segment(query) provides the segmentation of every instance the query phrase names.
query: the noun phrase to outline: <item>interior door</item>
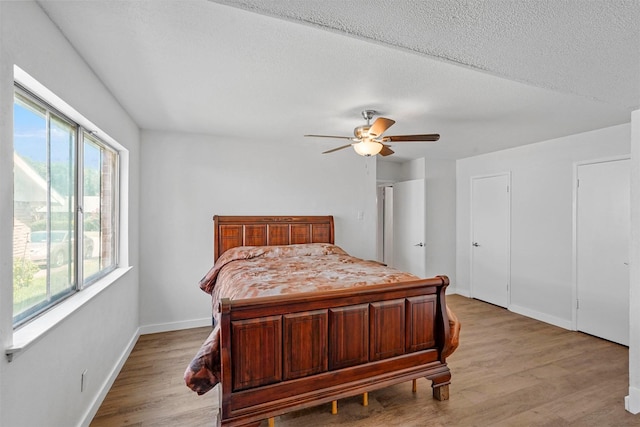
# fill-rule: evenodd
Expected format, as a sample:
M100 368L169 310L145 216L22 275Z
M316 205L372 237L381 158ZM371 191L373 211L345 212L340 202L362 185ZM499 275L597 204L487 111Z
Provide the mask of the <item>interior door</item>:
M423 178L395 183L393 187L393 260L392 267L408 272L420 277L425 277L426 269L425 234L426 222L425 213L426 209L425 202L425 183Z
M576 310L577 329L584 332L625 345L629 344L629 268L630 198L630 159L618 160L579 165L577 169L578 186L577 193L576 230L576 293L577 297Z
M471 193L472 198L471 209L471 291L472 297L503 307L507 307L509 303L510 265L510 178L509 174L472 178Z

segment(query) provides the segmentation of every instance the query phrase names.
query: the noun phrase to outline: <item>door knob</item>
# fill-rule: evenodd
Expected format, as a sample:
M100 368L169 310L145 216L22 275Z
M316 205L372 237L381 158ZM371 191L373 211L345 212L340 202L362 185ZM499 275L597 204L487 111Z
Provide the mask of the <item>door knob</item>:
M413 245L416 246L423 247L424 245L421 241L420 243Z
M481 246L476 242L474 242L473 241L472 246L477 247Z

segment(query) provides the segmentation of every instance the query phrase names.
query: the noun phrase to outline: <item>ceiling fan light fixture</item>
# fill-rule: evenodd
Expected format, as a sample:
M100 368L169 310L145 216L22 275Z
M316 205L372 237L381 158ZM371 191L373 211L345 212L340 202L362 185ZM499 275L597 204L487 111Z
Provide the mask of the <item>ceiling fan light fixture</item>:
M361 112L363 117L367 122L366 125L359 126L354 129L354 137L329 135L306 134L305 137L314 137L344 139L352 141L351 143L322 152L325 154L332 153L352 146L357 154L368 157L377 155L388 156L395 153L387 143L426 142L435 142L440 138L440 134L401 135L387 136L383 136L388 129L396 122L391 119L383 117L378 117L372 124L371 121L376 111L372 110L365 110Z
M361 140L363 141L353 144L353 147L356 153L362 156L368 157L377 155L383 149L383 144L379 142L366 139Z

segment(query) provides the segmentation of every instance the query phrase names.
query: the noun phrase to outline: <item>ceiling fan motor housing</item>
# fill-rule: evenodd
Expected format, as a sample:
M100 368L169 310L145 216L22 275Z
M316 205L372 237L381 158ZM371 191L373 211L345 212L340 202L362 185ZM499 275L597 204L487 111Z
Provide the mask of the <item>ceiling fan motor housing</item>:
M369 136L369 129L372 127L369 125L362 125L364 126L359 126L355 128L354 129L354 134L357 139L361 139Z

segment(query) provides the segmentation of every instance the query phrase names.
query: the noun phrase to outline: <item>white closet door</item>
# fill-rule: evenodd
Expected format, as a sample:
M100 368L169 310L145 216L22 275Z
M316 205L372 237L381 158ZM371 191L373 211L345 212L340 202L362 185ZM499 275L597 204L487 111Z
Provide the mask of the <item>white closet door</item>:
M629 268L630 198L630 161L626 159L581 165L577 167L578 187L577 193L576 236L576 293L578 298L576 316L578 330L625 345L629 344Z
M510 264L510 201L509 174L502 174L493 176L472 178L471 225L472 229L471 248L471 291L472 297L506 308L509 304Z
M394 183L393 191L393 267L413 274L420 277L425 277L426 271L426 260L425 231L426 227L425 208L425 183L423 179Z

